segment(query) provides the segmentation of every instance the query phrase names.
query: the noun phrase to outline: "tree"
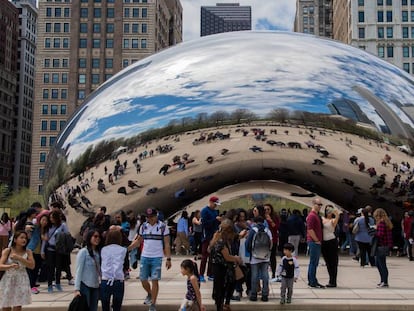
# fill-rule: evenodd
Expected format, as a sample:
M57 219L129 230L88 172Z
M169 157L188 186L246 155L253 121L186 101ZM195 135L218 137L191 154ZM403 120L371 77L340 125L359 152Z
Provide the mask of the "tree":
M269 112L269 118L274 121L282 123L286 123L289 117L289 112L287 109L283 108L276 108Z
M225 120L229 119L229 113L225 111L220 110L215 112L210 115L210 120L215 124L213 125L217 126Z
M22 211L26 210L30 207L32 203L38 201L45 207L45 202L41 195L34 194L27 188L23 188L18 191L13 193L8 197L6 201L2 202L1 207L10 208L11 212L11 216L16 216Z

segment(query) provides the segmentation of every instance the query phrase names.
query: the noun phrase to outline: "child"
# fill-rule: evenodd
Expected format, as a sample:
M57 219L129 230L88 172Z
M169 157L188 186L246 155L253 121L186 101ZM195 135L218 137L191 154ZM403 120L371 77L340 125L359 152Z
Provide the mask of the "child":
M298 279L300 271L298 262L296 258L291 255L294 251L294 246L290 243L286 243L283 247L283 251L284 255L277 269L277 277L281 276L281 297L280 304L284 304L285 302L289 304L291 301L293 290L293 283ZM286 289L287 291L287 298L286 295Z
M181 264L181 272L183 276L187 276L187 292L185 297L180 307L179 311L205 311L206 309L202 304L202 300L200 291L199 286L199 280L195 273L195 265L193 261L189 259L185 259Z

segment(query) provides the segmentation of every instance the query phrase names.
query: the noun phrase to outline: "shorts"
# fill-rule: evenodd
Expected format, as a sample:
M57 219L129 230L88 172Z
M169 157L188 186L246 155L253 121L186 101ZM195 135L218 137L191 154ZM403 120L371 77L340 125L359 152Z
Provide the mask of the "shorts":
M161 278L162 257L151 258L147 257L142 257L141 255L140 268L140 280L160 280Z

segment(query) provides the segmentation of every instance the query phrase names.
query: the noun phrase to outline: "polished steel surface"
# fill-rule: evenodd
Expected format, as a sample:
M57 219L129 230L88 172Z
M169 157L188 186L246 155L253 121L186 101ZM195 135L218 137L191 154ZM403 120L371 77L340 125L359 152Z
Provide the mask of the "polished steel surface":
M243 140L243 135L236 131L238 122L253 136L251 128L264 126L268 135L272 128L262 125L273 120L268 116L278 110L279 116L284 113L306 123L307 113L331 115L334 111L351 118L360 125L380 134L384 132L403 138L411 137L413 121L414 80L409 74L386 62L361 50L334 41L296 33L282 32L234 32L210 36L178 45L144 59L126 68L106 82L87 99L63 130L48 160L47 192L61 185L64 180L56 167L78 161L88 149L113 141L114 148L90 160L85 166L96 166L95 178L100 175L104 164L112 171L114 163L107 160L118 147L126 146L135 157L147 147L148 151L164 143L163 129L155 140L153 134L155 130L182 125L182 136L168 136L165 142L174 146L168 154L156 153L152 160L148 158L142 161L144 169L152 161L160 161L160 157L168 157L162 163L173 165L172 157L186 152L193 156L198 148L206 148L180 175L164 185L158 186L165 176L156 173L144 178L148 182L140 193L121 200L117 196L117 208L131 208L142 209L144 205L152 204L161 209L170 204L172 210L228 185L253 179L276 179L295 183L311 190L306 184L315 184L311 166L306 174L304 169L294 173L293 179L291 170L301 161L308 163L311 159L294 154L253 152L254 142L250 141L226 166L209 165L205 160L209 154L213 154L212 147L201 147L193 141L206 134L218 131L232 136L227 141L223 140L213 148L229 150L229 155ZM343 189L342 177L351 169L338 164L342 171L325 182L328 189L318 184L314 190L328 196L332 180L337 183L339 189ZM202 123L208 119L215 119L209 129L195 128L185 137L189 124ZM278 142L281 138L269 136L255 144L264 149L275 150L278 146L265 143L266 139ZM160 189L149 199L145 192L151 186ZM214 182L197 183L204 176L214 176ZM302 130L291 130L300 135L310 134L305 125ZM333 194L340 205L347 201L342 195ZM149 146L145 137L149 131L152 135ZM184 145L187 136L189 143L179 150L180 139ZM345 158L360 151L350 149ZM173 196L179 189L184 189L182 196ZM302 145L314 135L299 140ZM352 192L352 200L360 194ZM285 144L289 142L288 137L283 137ZM104 206L106 199L97 203ZM231 119L232 126L225 122ZM116 191L111 195L120 196ZM191 170L192 164L198 168Z

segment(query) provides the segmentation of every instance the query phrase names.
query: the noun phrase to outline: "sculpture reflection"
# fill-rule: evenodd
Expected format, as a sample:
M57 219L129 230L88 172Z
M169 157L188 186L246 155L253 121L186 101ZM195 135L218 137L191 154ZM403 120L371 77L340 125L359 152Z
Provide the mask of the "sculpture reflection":
M412 137L414 111L411 103L414 93L413 78L399 69L363 51L332 41L295 33L277 32L234 32L207 37L179 45L147 58L130 66L105 83L89 97L63 130L48 161L48 180L46 191L50 192L68 181L68 174L95 173L102 195L96 197L94 204L106 205L113 204L115 208L143 209L148 203L171 214L178 208L225 186L245 181L275 179L290 182L330 197L336 202L350 207L373 198L369 192L369 176L344 165L353 154L362 159L369 151L376 153L383 151L377 143L383 133L404 138ZM363 191L357 191L342 182L344 178L351 180ZM343 135L340 131L357 134L366 138ZM401 152L392 157L406 161ZM110 181L107 174L113 174L114 180ZM133 189L130 181L140 186ZM347 140L358 141L356 146ZM124 175L118 171L124 166ZM76 180L69 180L71 186Z

